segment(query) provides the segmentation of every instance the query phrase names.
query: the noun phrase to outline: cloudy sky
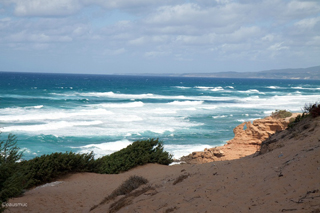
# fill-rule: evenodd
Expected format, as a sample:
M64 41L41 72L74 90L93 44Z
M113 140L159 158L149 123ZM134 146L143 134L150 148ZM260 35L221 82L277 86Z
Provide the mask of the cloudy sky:
M296 68L320 65L320 0L111 0L0 0L0 71L7 71L48 72L69 73L99 73L103 74L122 73L170 73L236 71L256 71L279 68Z

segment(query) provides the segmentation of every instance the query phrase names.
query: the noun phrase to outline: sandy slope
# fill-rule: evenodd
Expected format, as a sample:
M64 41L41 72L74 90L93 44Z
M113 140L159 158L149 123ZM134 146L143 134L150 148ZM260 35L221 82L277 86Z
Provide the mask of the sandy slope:
M27 203L28 207L9 208L6 212L87 212L95 205L99 205L92 212L108 212L111 204L122 201L122 208L117 212L224 212L320 212L320 117L309 122L304 120L294 131L286 130L273 136L269 141L270 143L264 149L265 154L248 156L237 160L224 161L195 165L190 164L171 166L164 166L151 164L139 167L118 175L103 175L88 173L74 174L59 180L63 182L55 186L50 186L34 189L27 192L22 197L11 199L9 203ZM137 188L135 195L125 197L121 196L102 205L98 204L131 175L139 175L148 179L150 188L144 192L139 194L143 187ZM187 176L180 183L173 184L181 174Z

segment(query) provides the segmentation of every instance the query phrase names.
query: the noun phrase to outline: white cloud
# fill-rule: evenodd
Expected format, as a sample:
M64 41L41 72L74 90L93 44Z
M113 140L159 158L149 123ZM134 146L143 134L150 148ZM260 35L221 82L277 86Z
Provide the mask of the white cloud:
M285 11L286 15L288 15L296 17L302 17L306 15L307 14L311 15L313 14L317 14L320 10L320 6L317 2L305 1L290 1L287 6L287 10Z
M311 18L303 19L295 23L294 25L300 28L305 29L311 29L315 27L315 25L319 23L320 21L320 17L315 17L317 18Z
M205 27L223 27L230 24L243 23L245 19L246 11L250 9L249 7L235 3L214 7L201 7L194 3L185 3L187 4L164 6L159 8L152 14L146 18L146 23L150 24L167 25L186 25L197 26L198 28Z
M320 47L320 36L316 36L312 37L310 41L307 41L307 45L310 45Z
M271 42L275 39L275 35L273 34L268 34L261 38L262 41L266 41Z
M130 39L128 43L132 45L140 45L144 44L147 40L146 37L143 36L138 38L131 40Z
M272 45L267 49L273 51L278 51L288 49L290 48L286 46L283 46L283 42L281 43L277 43Z
M124 8L128 9L148 7L152 6L161 5L172 2L174 1L164 0L151 0L153 1L147 0L134 0L136 1L128 0L82 0L87 4L95 4L100 5L106 8L111 9L120 9Z
M18 16L51 16L68 15L72 14L81 9L82 6L79 0L12 0L12 1L15 5L14 13Z
M72 41L72 38L68 36L60 35L61 36L57 35L53 36L53 35L50 36L44 33L29 33L25 31L20 31L22 32L19 32L10 36L11 37L7 37L7 40L11 42L33 42L37 43L56 42L68 42Z
M119 48L121 49L117 49L112 52L113 55L118 55L122 54L126 52L125 48Z
M151 52L146 52L144 55L146 56L144 57L151 58L167 55L168 53L169 52L159 51L149 51Z

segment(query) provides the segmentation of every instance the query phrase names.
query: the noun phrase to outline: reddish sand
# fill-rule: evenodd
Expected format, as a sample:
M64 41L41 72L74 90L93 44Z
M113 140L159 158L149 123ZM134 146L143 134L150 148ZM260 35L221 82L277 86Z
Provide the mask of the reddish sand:
M230 160L200 164L188 164L169 166L151 164L139 167L118 175L105 175L89 173L73 174L61 179L62 183L52 186L46 186L27 191L22 197L11 199L8 203L26 203L28 207L11 207L5 212L89 212L93 206L98 205L92 212L110 212L109 209L112 204L122 201L121 208L117 212L208 212L297 212L320 213L320 117L307 122L303 122L293 131L286 130L273 136L271 142L264 150L265 154L257 155L252 155L235 160ZM139 193L144 186L139 187L135 192L127 196L120 196L101 205L98 204L131 175L137 175L148 179L150 188L143 193ZM174 184L180 175L184 175L185 179L181 178L181 182Z

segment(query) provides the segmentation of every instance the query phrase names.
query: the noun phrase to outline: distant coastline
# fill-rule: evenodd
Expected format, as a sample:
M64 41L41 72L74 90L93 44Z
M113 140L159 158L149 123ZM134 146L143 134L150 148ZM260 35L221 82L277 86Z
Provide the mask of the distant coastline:
M320 66L312 66L314 67L302 68L296 68L278 69L259 71L246 72L228 71L223 72L201 73L105 73L107 74L97 73L88 74L80 73L60 73L34 72L12 71L6 71L2 70L0 73L15 73L24 74L28 73L35 74L54 74L77 75L101 75L106 76L104 75L113 76L141 76L164 77L176 77L209 78L224 78L247 79L276 79L299 80L320 80Z
M196 77L219 78L241 78L264 79L281 79L304 80L320 80L320 66L316 66L312 67L305 68L287 69L281 69L267 70L255 72L235 72L235 71L208 73L166 73L160 74L156 73L145 73L127 74L125 75L152 76L159 76L182 77Z

